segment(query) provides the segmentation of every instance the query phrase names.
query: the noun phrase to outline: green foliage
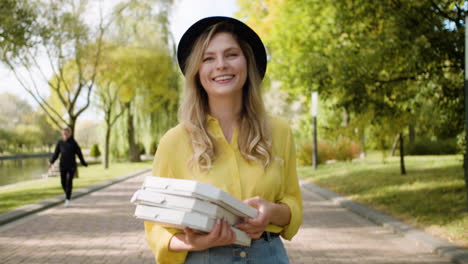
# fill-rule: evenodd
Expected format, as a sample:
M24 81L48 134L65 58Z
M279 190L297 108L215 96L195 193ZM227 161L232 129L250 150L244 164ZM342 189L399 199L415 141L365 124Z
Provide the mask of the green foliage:
M45 115L40 111L34 111L28 102L19 98L13 94L7 93L2 93L0 96L0 100L3 104L0 104L0 146L1 152L8 152L9 154L18 153L44 151L48 151L48 146L52 145L56 142L59 135L57 131L52 128L45 120Z
M42 145L40 141L40 132L37 126L29 125L23 125L23 124L17 126L14 131L14 134L17 135L16 138L15 142L18 148L16 150L20 152L32 152L34 146L40 146Z
M168 33L168 14L172 1L128 1L129 5L125 11L115 14L116 23L112 29L111 43L121 43L121 46L114 47L105 54L105 68L99 82L100 90L110 83L114 92L118 94L118 101L124 103L127 110L124 118L115 121L115 131L119 132L112 134L110 152L115 156L125 157L127 152L134 150L133 142L143 142L147 147L177 122L177 112L179 99L180 77L172 49L174 45ZM128 131L134 131L133 135Z
M158 145L156 141L152 141L150 146L150 150L149 154L152 155L154 155L156 153Z
M140 155L142 155L146 154L146 152L145 147L143 143L139 142L137 145L138 147L138 151Z
M100 148L99 150L99 145L97 144L93 144L93 145L90 151L90 156L94 158L96 158L100 157L101 153Z
M0 153L3 153L7 151L13 142L13 137L14 137L13 133L10 132L2 129L0 129Z
M37 36L39 29L38 25L36 21L38 15L35 3L34 1L19 0L2 0L0 7L0 55L0 61L2 61L6 58L14 58L20 55L25 48L30 47L34 45L34 37Z
M465 155L466 149L466 131L464 131L458 135L457 138L457 147L458 153Z
M104 33L106 21L99 25L88 23L85 18L89 8L87 0L52 0L48 1L34 1L34 11L37 15L37 19L32 23L39 28L37 34L33 37L34 45L30 45L17 57L4 56L6 64L23 87L37 103L47 116L47 120L58 129L67 126L74 130L77 119L90 105L91 97L101 53L101 43ZM44 62L37 60L41 57L45 58L46 69L44 69ZM43 90L44 86L50 90L48 92ZM49 94L48 98L43 94Z
M455 154L458 152L457 147L457 143L455 138L435 140L433 140L426 138L421 137L416 139L416 141L412 144L408 145L407 149L406 154L411 155L442 155Z
M26 101L11 93L6 92L0 94L0 100L2 103L0 106L0 127L7 130L11 130L15 128L19 124L24 123L25 117L32 114L33 112L31 105Z
M452 137L460 133L463 127L462 114L463 85L464 17L467 9L464 1L451 2L447 1L413 1L409 0L376 2L362 0L344 1L285 0L249 1L240 0L239 16L247 18L247 22L259 30L271 56L267 70L273 79L281 82L281 88L296 100L310 102L311 91L318 91L321 97L334 102L335 108L332 112L336 115L343 109L347 110L351 123L343 125L334 123L329 125L329 130L338 133L349 137L353 130L359 129L361 136L371 133L369 137L374 145L381 147L406 128L409 123L415 121L421 134L434 135L438 137ZM306 108L303 113L310 112ZM353 124L353 119L359 121Z

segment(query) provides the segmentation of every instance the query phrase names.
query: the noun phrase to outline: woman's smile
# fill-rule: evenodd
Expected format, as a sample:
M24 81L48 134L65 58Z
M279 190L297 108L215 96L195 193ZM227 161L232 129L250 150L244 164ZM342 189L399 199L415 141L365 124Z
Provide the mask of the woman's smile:
M234 75L220 75L222 76L218 76L212 79L214 80L214 81L221 84L230 82L234 77Z

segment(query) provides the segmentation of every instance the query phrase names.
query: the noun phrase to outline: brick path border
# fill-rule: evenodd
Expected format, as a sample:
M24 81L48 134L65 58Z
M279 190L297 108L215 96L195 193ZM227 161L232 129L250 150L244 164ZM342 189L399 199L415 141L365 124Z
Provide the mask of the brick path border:
M63 203L66 195L62 194L57 196L47 199L39 201L35 203L23 206L4 213L0 214L0 227L14 221L34 213L36 213L57 205ZM81 188L73 191L73 198L77 198L91 193L102 189L112 185L126 180L130 178L135 177L144 173L149 172L152 168L146 168L132 173L109 180L102 182L96 184L91 186Z
M424 231L404 223L393 217L363 205L331 191L320 187L310 182L305 182L305 181L300 184L305 188L316 193L324 198L351 211L379 225L414 241L423 246L427 247L434 253L449 258L453 263L460 264L468 264L468 250L445 240L433 236Z

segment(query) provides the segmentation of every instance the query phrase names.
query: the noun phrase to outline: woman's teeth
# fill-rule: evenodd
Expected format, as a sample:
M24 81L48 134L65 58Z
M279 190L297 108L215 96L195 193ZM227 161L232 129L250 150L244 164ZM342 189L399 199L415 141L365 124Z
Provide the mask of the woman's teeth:
M221 77L217 77L213 80L218 81L229 80L233 78L235 76L219 76Z

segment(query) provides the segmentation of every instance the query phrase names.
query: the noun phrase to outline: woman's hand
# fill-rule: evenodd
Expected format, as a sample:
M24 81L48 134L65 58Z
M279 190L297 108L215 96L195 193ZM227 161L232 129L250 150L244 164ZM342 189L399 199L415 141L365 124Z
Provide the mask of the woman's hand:
M251 218L245 219L245 221L236 225L236 227L243 231L247 233L250 238L254 239L258 239L262 234L265 230L267 226L271 221L271 212L275 204L264 199L258 196L244 200L244 202L256 208L258 213L256 218Z
M186 227L184 228L185 234L178 234L171 239L170 245L170 249L176 251L188 250L189 251L201 251L212 247L228 245L232 244L236 241L236 236L229 223L224 220L218 219L211 232L207 234L200 234L195 232L190 228Z

